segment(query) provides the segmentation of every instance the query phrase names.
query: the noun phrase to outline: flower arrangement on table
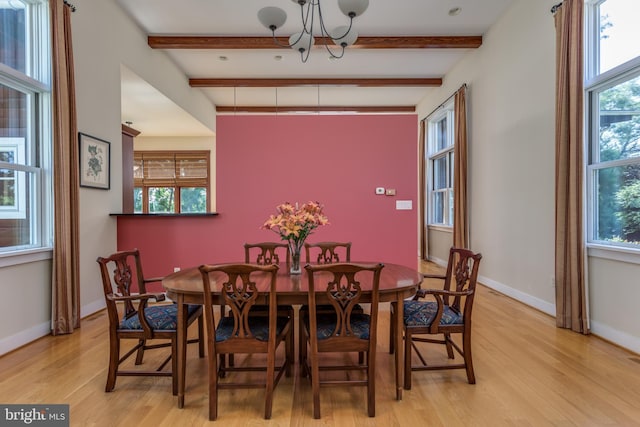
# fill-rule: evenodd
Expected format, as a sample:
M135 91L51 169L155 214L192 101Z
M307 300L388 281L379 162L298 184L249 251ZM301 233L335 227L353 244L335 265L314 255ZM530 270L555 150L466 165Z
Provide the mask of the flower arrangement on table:
M277 214L269 217L262 227L273 231L280 235L281 239L287 241L290 249L292 261L291 268L291 274L301 274L300 259L300 253L306 239L317 227L324 225L329 224L328 219L323 211L323 206L316 202L310 201L299 207L297 202L295 205L288 202L277 206Z

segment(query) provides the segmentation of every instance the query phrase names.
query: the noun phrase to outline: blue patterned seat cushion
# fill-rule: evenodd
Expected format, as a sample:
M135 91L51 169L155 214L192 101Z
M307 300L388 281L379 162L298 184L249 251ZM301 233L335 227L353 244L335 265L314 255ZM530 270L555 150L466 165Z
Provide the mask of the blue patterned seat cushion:
M404 322L406 326L427 327L431 325L436 315L438 306L436 302L430 301L412 301L404 301ZM444 306L442 317L440 321L440 325L447 325L462 324L464 319L462 314L457 313L448 306Z
M370 315L361 313L356 313L351 315L351 327L355 337L366 340L369 339L370 329L369 327L370 323ZM336 328L336 316L334 315L319 314L317 317L317 330L318 340L322 340L331 337ZM309 322L307 317L305 321L307 329L309 327Z
M145 312L145 317L149 323L152 330L176 330L177 326L177 304L165 304L161 305L155 305L146 307ZM137 314L121 321L120 325L120 329L133 330L141 330L142 328ZM188 316L190 316L199 309L202 307L199 305L188 305Z
M268 341L269 333L269 321L268 316L249 316L248 318L249 328L257 340L262 341ZM232 337L234 325L234 319L230 316L225 316L221 318L216 329L216 342L224 341ZM287 317L278 317L276 327L276 335L280 334L289 320Z

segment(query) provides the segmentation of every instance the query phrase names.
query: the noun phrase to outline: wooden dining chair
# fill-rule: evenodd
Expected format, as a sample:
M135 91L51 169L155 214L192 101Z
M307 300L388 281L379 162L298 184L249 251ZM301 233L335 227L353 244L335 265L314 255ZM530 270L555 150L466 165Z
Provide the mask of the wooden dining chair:
M351 261L351 242L324 242L304 243L306 262L309 263L326 264Z
M300 339L303 344L300 359L302 376L310 376L313 396L313 418L320 419L320 386L336 385L367 386L367 404L369 417L375 416L375 364L380 274L383 264L363 264L339 263L315 266L305 265L308 275L308 311L303 315ZM350 352L366 353L366 363L334 362L320 361L319 354L324 353L352 353ZM372 290L371 314L354 313L354 308L361 299L362 291L361 283L369 282ZM320 371L346 371L350 373L343 379L320 378ZM326 300L334 309L333 313L321 312L317 310L319 299L324 305ZM353 375L350 371L363 371L363 376Z
M272 413L273 391L283 374L290 375L290 369L293 359L293 346L288 344L292 342L289 337L293 333L292 318L277 315L276 277L278 269L277 265L260 266L253 264L225 264L223 265L203 265L199 267L203 283L205 320L207 333L209 392L209 420L216 420L218 412L218 390L237 388L265 388L265 419L269 419ZM266 366L258 366L246 364L239 366L226 366L218 364L218 356L226 354L246 354L266 354ZM259 275L266 275L269 285L268 300L269 311L267 317L249 315L250 310L255 304L259 294L256 284ZM222 381L221 369L228 372L249 371L265 371L266 375L264 381L256 381L240 375L228 381ZM230 308L230 314L215 320L212 291L219 293L226 306ZM276 351L283 342L285 349L284 361L276 367Z
M245 263L254 263L260 265L265 265L285 263L288 269L290 264L291 258L289 246L287 243L279 242L260 242L256 243L244 243L245 255Z
M443 281L443 289L419 289L413 299L404 301L403 329L405 346L404 357L405 362L404 373L404 389L411 389L412 371L451 369L466 369L468 384L475 384L475 376L473 367L471 345L472 319L472 311L480 262L482 255L469 250L452 247L450 251L446 274L442 276L425 274L424 277L430 279L439 279ZM454 349L463 357L462 363L447 362L429 365L421 353L417 343L428 343L445 345L448 359L454 359ZM462 343L461 347L453 339L451 334L460 334ZM421 363L413 365L413 350Z
M171 376L173 394L177 395L177 371L176 367L177 341L177 304L148 304L152 302L164 302L166 296L162 293L147 293L146 284L160 282L162 278L144 278L139 251L136 249L128 251L121 251L106 257L98 257L97 262L100 268L109 322L109 364L105 392L114 390L117 376ZM146 350L170 346L171 352L158 368L153 370L133 369L121 369L121 364L136 352L135 365L141 365ZM198 339L192 339L187 342L199 342L199 356L204 358L204 342L202 305L189 305L185 330L197 319L198 325ZM120 355L121 340L136 340L137 344L123 356ZM164 369L170 360L172 363L170 372ZM164 342L151 344L151 340Z
M351 262L351 242L345 242L325 241L327 242L304 243L305 253L305 258L307 263L318 264L330 264L342 262ZM333 312L333 307L329 305L318 306L317 311ZM365 309L359 304L354 307L354 312L362 313ZM364 363L364 353L359 356L360 363ZM304 304L300 309L303 315L307 308ZM299 318L299 328L302 328L302 314ZM304 343L301 340L299 343L300 349Z
M245 263L253 263L259 265L267 265L284 263L289 271L291 258L290 250L288 244L280 242L261 242L257 243L244 243L245 253ZM288 305L278 304L278 315L294 318L294 309L292 305ZM270 308L266 305L257 305L253 306L250 315L258 315L267 316ZM294 335L291 333L291 341L290 345L293 346ZM233 356L229 355L230 363L233 363Z

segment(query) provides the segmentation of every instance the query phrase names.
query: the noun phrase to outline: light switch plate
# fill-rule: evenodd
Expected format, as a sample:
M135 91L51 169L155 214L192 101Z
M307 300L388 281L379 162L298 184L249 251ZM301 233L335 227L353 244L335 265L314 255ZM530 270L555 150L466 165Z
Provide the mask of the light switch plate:
M375 194L380 195L384 195L385 193L385 188L383 187L377 187L375 190Z
M396 210L411 210L412 208L412 200L397 200L396 203Z

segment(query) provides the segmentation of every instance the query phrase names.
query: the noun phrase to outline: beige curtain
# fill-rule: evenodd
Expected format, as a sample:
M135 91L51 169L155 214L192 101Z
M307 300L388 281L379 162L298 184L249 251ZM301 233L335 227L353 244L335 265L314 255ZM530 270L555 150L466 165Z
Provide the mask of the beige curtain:
M426 168L427 166L425 156L425 139L426 125L425 120L420 120L419 137L419 145L418 149L419 155L419 190L420 192L419 197L421 209L421 214L419 222L421 232L420 247L421 248L420 252L422 259L427 260L428 258L428 248L427 244L428 240L428 232L425 221L427 205L426 202Z
M79 250L78 223L78 153L74 74L71 33L71 7L61 0L50 0L52 48L53 151L54 223L54 243L52 277L52 335L71 333L80 325L79 270L78 264Z
M589 334L585 292L583 224L582 218L583 192L583 0L565 0L555 11L556 38L556 226L555 268L556 286L556 322L557 326L585 334Z
M461 248L468 248L469 242L469 230L467 206L467 164L468 160L467 151L467 126L466 103L466 84L456 92L454 102L455 131L454 154L454 186L453 190L454 196L453 231L453 246Z

